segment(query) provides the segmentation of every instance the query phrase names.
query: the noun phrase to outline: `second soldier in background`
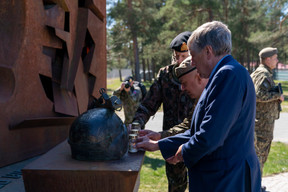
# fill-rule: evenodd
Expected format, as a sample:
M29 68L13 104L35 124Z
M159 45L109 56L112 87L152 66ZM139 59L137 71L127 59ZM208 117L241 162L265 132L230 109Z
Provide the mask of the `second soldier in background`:
M275 84L273 78L273 70L276 66L278 62L277 53L277 48L268 47L263 49L259 52L260 62L259 66L251 75L255 87L256 95L256 108L255 131L255 146L256 152L260 163L261 175L263 172L263 168L264 164L267 160L273 138L274 124L276 119L279 119L279 114L281 109L280 102L284 101L284 97L279 88ZM261 189L265 190L265 186Z

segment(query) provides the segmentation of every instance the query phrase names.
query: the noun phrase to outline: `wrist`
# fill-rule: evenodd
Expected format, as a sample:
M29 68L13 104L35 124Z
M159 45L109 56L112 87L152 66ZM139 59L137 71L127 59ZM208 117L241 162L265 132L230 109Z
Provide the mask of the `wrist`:
M161 133L157 133L157 141L161 139Z
M154 151L155 151L159 150L159 146L158 141L154 141L153 150Z
M183 159L182 150L178 155L178 157L177 157L180 162L181 162L185 161Z
M182 145L179 147L179 151L177 155L177 159L181 162L185 161L183 159L182 151L183 145Z

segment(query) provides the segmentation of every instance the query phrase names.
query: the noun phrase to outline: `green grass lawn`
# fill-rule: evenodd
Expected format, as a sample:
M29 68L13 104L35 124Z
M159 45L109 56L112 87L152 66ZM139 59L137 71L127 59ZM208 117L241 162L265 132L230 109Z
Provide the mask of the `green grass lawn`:
M113 91L120 87L122 82L118 79L120 78L115 78L111 79L107 79L107 93L110 97L112 95Z
M265 164L264 163L263 175L266 176L278 173L284 172L288 172L288 144L286 144L279 142L273 142L272 145L271 150L269 154L268 158Z
M165 162L162 157L160 152L158 151L156 152L146 152L144 162L141 169L140 176L140 183L139 192L157 192L168 191L168 182L166 176L165 166Z

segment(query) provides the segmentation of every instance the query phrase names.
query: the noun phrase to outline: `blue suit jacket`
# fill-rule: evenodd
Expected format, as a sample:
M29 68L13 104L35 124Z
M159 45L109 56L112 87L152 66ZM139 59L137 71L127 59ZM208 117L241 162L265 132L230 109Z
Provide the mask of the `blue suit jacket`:
M254 85L247 70L229 55L225 57L210 76L208 83L203 92L196 106L192 119L191 129L182 134L160 140L159 145L162 154L165 159L174 155L180 145L184 144L182 148L182 153L185 164L189 171L189 190L195 192L235 192L260 191L261 185L261 178L259 164L254 147L254 126L256 106L256 99Z

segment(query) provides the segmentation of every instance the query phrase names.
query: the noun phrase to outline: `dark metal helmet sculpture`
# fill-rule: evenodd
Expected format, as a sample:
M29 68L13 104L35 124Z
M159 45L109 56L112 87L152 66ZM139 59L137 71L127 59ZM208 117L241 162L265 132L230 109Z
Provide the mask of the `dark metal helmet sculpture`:
M118 110L121 109L121 101L115 96L110 97L105 93L105 89L101 89L100 92L102 96L98 99L94 99L93 103L89 106L89 110L82 114L75 120L71 126L69 136L68 142L70 145L72 154L72 158L79 160L94 161L116 160L122 158L128 150L128 132L126 127L121 120L114 110Z

